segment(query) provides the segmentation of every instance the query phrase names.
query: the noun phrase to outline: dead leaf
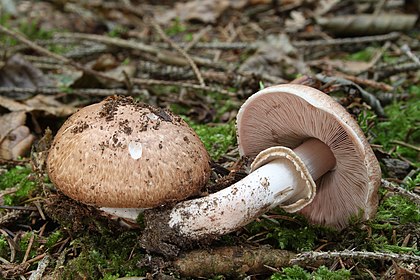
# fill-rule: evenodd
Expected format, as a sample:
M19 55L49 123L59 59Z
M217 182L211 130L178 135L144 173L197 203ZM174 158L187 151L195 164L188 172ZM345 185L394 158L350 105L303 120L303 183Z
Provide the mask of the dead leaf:
M0 106L7 109L8 110L13 112L14 111L23 111L28 112L33 108L31 108L26 105L22 103L11 99L6 97L0 96Z
M221 14L229 8L231 4L228 0L195 0L183 3L182 2L176 3L174 9L169 10L161 14L155 15L155 19L161 24L165 24L169 23L173 19L177 18L182 21L189 21L193 20L198 21L205 23L215 23Z
M50 85L50 82L40 69L37 68L27 61L20 55L14 55L7 60L5 65L0 69L0 87L32 88L42 87L46 87ZM5 95L11 98L19 100L27 98L31 96L30 94L21 92L23 93L14 93L9 95L6 93Z
M290 42L289 37L285 34L281 34L278 36L268 36L267 40L260 44L255 54L249 58L240 66L239 70L246 73L253 73L260 74L264 73L273 76L280 77L284 76L285 68L291 68L295 72L306 73L305 66L297 58L297 52Z
M306 25L306 18L303 13L303 12L296 11L292 11L290 14L290 16L291 18L286 19L285 23L286 29L286 31L291 32L296 32L299 30L303 29Z
M92 69L98 71L104 71L109 70L118 66L118 62L116 58L111 54L102 54L94 63L92 66Z
M66 117L74 113L78 109L70 105L64 104L56 100L56 96L36 95L36 96L23 102L31 108L30 112L36 111L45 112L52 115L59 117Z
M25 126L26 118L26 113L23 111L16 111L18 112L13 112L0 116L0 158L6 159L8 160L12 159L16 160L19 157L24 155L30 148L35 138L30 132L29 128Z
M12 112L19 112L17 111L26 112L43 112L54 116L61 117L66 117L74 113L78 109L73 106L64 104L56 100L56 96L37 95L27 100L18 102L9 98L0 96L0 106Z

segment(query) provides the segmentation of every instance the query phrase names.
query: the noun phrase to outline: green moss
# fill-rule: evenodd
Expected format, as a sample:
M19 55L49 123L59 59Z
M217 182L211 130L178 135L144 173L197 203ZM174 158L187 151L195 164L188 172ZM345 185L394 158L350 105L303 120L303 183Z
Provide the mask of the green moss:
M400 155L415 161L418 153L416 150L400 145L393 143L392 140L397 140L405 142L409 144L416 145L420 142L420 98L415 98L407 102L402 102L394 103L386 107L385 111L388 117L386 121L376 123L372 130L375 135L374 142L383 145L384 149L391 150L394 146L395 148L392 154L396 156ZM419 167L419 162L414 164Z
M394 195L387 198L379 205L375 220L377 222L385 223L390 222L397 222L398 224L415 223L420 223L420 209L413 203L409 201L403 197L398 195Z
M296 265L292 266L294 267L289 267L283 268L281 272L276 273L271 276L270 280L293 280L297 279L304 280L313 280L311 279L318 280L341 280L350 279L351 273L349 270L342 269L334 271L330 270L324 266L320 266L317 270L311 273L300 267Z
M3 235L0 235L0 257L5 258L9 255L9 248L8 243L6 239Z
M248 225L247 227L251 234L257 234L266 230L266 241L277 248L294 251L306 251L313 250L317 245L319 239L334 240L335 230L315 225L311 225L307 222L306 218L298 214L291 214L279 209L273 210L278 214L280 218L275 220L274 222L268 219L262 219L258 222L254 222Z
M56 230L49 235L47 240L45 244L45 247L49 249L55 245L62 237L63 236L61 231L60 230Z
M22 261L25 254L30 243L31 238L33 238L33 241L29 252L28 259L30 259L36 256L37 256L37 248L39 247L38 236L36 235L32 232L26 232L21 238L18 243L20 250L18 251L19 253L18 255Z
M107 33L109 37L120 37L125 33L127 32L127 28L123 27L125 26L117 25L113 25L115 26L112 26L111 30Z
M35 189L36 185L35 183L29 179L30 172L31 174L31 169L27 167L16 166L0 176L0 190L4 190L8 188L15 187L17 188L17 191L11 194L6 195L3 197L5 205L15 205L20 203L29 197L31 192Z
M27 19L24 19L19 22L19 31L23 33L25 35L30 39L36 40L45 39L51 39L53 36L53 31L48 31L39 27L39 22L36 20L32 20L28 21Z
M181 33L186 31L187 29L187 27L177 18L173 20L172 20L169 27L165 29L165 33L169 36L173 36Z
M416 187L420 185L420 172L418 172L415 176L415 178L409 177L406 181L406 189L410 191L413 191L415 188Z
M204 124L191 124L192 127L196 132L204 144L212 159L216 160L226 153L228 149L236 144L236 139L235 128L234 122L212 126Z
M355 53L347 55L346 58L347 60L356 61L362 61L367 62L371 60L377 49L373 47L368 47L364 49Z
M138 241L138 236L136 232L129 231L118 234L107 233L99 234L87 234L74 240L71 245L75 251L80 252L78 256L67 263L62 274L62 279L114 279L114 277L137 276L141 276L145 273L144 269L137 267L142 256L136 248Z
M377 121L377 117L376 114L369 110L364 110L356 117L358 118L357 120L360 127L366 136L367 135L369 134L373 123Z

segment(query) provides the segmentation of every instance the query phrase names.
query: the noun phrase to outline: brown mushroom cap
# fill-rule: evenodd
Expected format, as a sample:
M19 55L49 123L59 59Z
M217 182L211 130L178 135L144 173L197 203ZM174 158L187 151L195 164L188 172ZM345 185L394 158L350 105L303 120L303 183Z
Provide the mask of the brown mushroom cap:
M198 192L207 181L210 173L209 156L202 143L193 130L179 117L166 110L135 102L130 98L117 97L107 99L99 103L88 106L73 114L64 124L57 133L48 156L47 166L49 177L56 187L71 198L87 204L103 207L128 208L146 208L184 199Z
M313 201L300 211L312 222L339 228L345 227L348 223L350 217L362 214L362 218L367 219L375 214L378 200L377 191L380 185L381 171L378 163L369 144L357 123L344 108L323 92L307 86L295 84L286 84L266 88L253 95L242 105L237 118L238 142L241 155L253 157L265 149L275 146L283 146L294 149L305 141L311 138L317 138L329 146L336 159L336 167L317 180L317 193Z

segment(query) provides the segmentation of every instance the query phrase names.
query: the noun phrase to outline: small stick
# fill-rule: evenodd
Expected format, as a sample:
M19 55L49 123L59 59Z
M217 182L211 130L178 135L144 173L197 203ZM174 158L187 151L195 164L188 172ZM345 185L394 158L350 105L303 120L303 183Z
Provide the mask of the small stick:
M77 89L70 89L66 94L81 95L106 96L119 95L143 95L145 94L144 90L139 89L135 88L130 91L123 89L111 89L89 88L79 88ZM55 94L62 93L66 91L61 88L46 87L32 88L6 87L0 87L0 94L4 94L8 93L10 94L14 93L35 94L53 95ZM6 160L0 159L0 164L6 164L10 161L10 164L23 165L29 162L27 161L18 161Z
M27 261L30 251L31 251L35 236L34 237L33 231L29 241L28 246L25 253L24 257L22 261L22 263L25 263Z
M91 69L62 56L54 53L34 43L27 39L22 35L17 32L8 29L1 25L0 26L0 32L1 32L13 37L19 41L44 55L52 57L64 63L72 66L79 70L83 71L90 74L101 78L119 83L124 84L124 80L113 77L99 72ZM188 83L183 83L170 81L136 78L132 79L133 84L137 84L141 86L149 85L158 85L177 86L186 88L217 92L232 96L237 95L225 90L214 87L205 86L192 84Z
M345 251L323 252L307 252L301 253L297 255L291 261L292 264L300 263L304 263L310 260L324 259L341 258L354 258L371 259L375 259L385 261L393 260L398 261L407 262L420 263L420 256L411 255L405 254L389 253L379 252L357 251L343 250Z
M388 190L399 194L407 198L418 205L420 205L420 195L418 195L403 188L393 184L390 182L384 179L381 179L382 187L383 187Z
M406 143L402 141L397 140L393 140L389 142L391 142L391 143L399 145L404 146L417 151L420 152L420 147L412 145L408 143Z
M44 258L47 254L45 253L42 254L37 256L27 261L27 263L33 263L38 261Z
M77 69L93 75L98 76L102 78L116 82L123 82L118 79L111 76L106 75L96 71L88 68L65 57L52 52L45 48L40 46L33 42L29 40L23 35L18 32L9 29L1 25L0 26L0 32L4 33L16 39L22 43L28 46L34 50L42 54L53 58L61 62L72 66Z
M398 32L392 32L387 34L381 35L366 36L350 38L332 39L325 40L303 41L295 41L291 43L296 47L303 47L308 48L320 46L331 46L351 44L361 44L374 42L393 41L399 38L401 34Z
M178 57L175 62L173 53L167 54L167 51L161 49L156 46L152 46L136 41L130 40L126 40L119 38L111 38L106 36L93 34L75 33L59 33L54 36L66 38L75 38L81 40L85 40L97 42L109 45L118 46L118 47L136 50L155 55L161 61L170 62L177 65L181 64L184 65L188 65L188 61L184 59ZM209 67L216 68L223 67L221 66L215 65L212 61L198 57L189 56L196 64Z
M291 41L292 45L298 48L309 48L323 46L332 46L352 44L363 44L367 43L376 42L393 41L398 39L402 35L398 32L392 32L387 34L381 35L366 36L358 37L345 38L321 40L303 41ZM258 49L260 45L266 43L263 41L252 42L254 43L244 42L212 42L206 43L202 42L194 45L193 48L208 49L218 49L225 50L240 49L253 50ZM158 46L165 47L169 47L166 45L161 44ZM186 44L178 44L182 47Z
M198 33L193 36L193 40L185 45L184 49L186 52L188 51L196 45L203 36L210 30L211 30L211 26L207 25L206 27L201 29Z
M415 63L419 65L420 65L420 59L411 51L410 47L406 44L404 44L400 49Z
M42 278L42 276L48 266L50 262L50 258L49 255L45 255L39 263L37 269L33 272L31 274L29 280L41 280Z
M359 86L358 84L346 79L340 77L328 76L327 76L323 74L318 74L317 73L316 78L325 83L337 83L344 86L350 86L355 88L359 91L362 98L367 104L371 106L376 113L380 116L385 116L384 110L379 100L372 94L368 92Z
M154 19L150 18L150 21L152 25L162 39L168 43L177 51L187 60L194 72L201 86L205 86L205 84L201 74L197 66L190 56L189 56L185 50L181 48L172 40L167 36L160 26Z
M420 64L415 63L413 62L414 63L395 64L379 69L377 73L375 73L375 79L378 80L387 78L396 74L405 72L414 71L418 71L420 68Z
M343 78L359 84L367 86L381 90L386 91L392 91L394 88L391 86L387 84L382 82L378 82L373 80L362 78L342 73L337 73L336 75Z

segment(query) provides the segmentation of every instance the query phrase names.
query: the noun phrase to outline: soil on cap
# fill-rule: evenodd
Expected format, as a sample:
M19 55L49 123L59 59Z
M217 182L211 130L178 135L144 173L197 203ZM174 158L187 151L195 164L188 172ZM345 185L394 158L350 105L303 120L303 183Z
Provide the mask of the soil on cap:
M74 134L83 132L85 129L89 128L89 125L84 121L78 121L76 125L71 129L72 133L74 133Z
M160 121L170 122L174 124L178 124L178 123L182 122L182 118L173 114L168 110L160 108L157 108L145 103L135 101L132 97L118 96L112 96L105 99L100 112L99 111L99 116L106 119L106 121L113 121L114 117L120 106L133 106L137 112L146 109L157 116Z

